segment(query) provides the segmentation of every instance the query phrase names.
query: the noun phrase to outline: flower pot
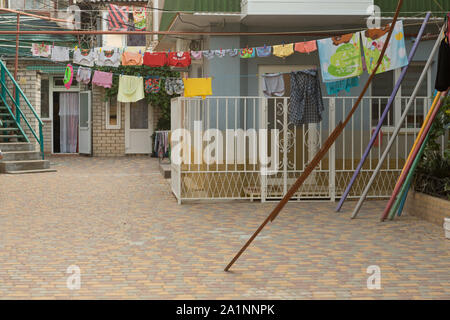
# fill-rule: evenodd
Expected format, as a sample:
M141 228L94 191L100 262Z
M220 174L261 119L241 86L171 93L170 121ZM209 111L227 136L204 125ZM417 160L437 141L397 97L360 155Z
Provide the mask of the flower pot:
M445 233L445 237L448 239L450 239L450 218L446 218L444 219L444 223L443 225Z

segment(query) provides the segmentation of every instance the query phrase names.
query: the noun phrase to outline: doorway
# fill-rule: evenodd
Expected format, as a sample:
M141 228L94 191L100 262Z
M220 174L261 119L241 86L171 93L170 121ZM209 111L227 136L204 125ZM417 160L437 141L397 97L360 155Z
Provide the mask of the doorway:
M49 112L51 116L52 124L52 154L91 154L92 141L91 110L91 91L81 91L79 83L74 79L70 89L64 88L63 78L59 76L49 76Z

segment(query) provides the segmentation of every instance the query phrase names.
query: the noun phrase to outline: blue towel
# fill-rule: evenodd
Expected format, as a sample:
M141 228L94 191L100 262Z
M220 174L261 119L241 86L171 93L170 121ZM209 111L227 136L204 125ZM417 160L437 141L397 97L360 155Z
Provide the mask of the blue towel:
M350 78L342 80L331 82L326 82L327 93L330 95L338 95L340 91L344 90L348 92L349 93L351 88L359 86L359 77L352 77L354 78Z

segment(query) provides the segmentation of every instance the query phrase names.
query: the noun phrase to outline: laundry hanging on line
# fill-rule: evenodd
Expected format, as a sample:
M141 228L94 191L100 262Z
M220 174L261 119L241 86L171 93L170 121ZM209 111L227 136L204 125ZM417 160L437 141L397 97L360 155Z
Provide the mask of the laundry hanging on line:
M403 23L402 21L398 21L394 27L391 40L380 65L377 71L377 74L390 71L396 69L402 68L408 64L408 60L405 42ZM387 39L388 33L393 26L389 25L379 29L371 29L360 32L361 36L365 59L368 73L372 73L376 66L382 51L383 46Z
M91 77L92 69L87 67L81 67L81 65L78 69L76 77L76 80L80 83L86 84L86 85L90 83Z
M340 92L345 90L348 94L350 92L351 88L360 86L359 85L359 77L355 77L353 78L349 78L347 79L330 82L325 82L325 84L327 89L327 93L330 95L335 95L337 96Z
M290 122L297 126L310 123L318 123L322 121L322 113L324 110L323 98L319 79L318 70L312 69L307 70L303 70L291 73L291 93L288 117Z
M59 46L52 46L51 51L51 60L54 62L66 62L70 60L69 49L70 48Z
M200 96L204 99L208 96L213 94L212 91L212 79L210 78L185 78L187 79L183 79L184 87L184 96L187 97L196 97Z
M136 102L145 98L144 89L144 84L143 77L120 75L119 78L119 84L117 97L117 101L126 103L129 102Z
M320 40L317 41L318 48L321 67L322 78L324 82L341 80L344 79L359 76L363 73L360 43L360 37L359 33L353 33Z
M282 73L275 73L273 74L265 74L261 77L263 77L263 92L266 98L267 97L271 97L276 96L280 97L284 95L285 91L285 85L284 78Z
M92 84L106 88L111 88L113 83L113 74L109 72L105 72L97 70L94 73L92 80Z

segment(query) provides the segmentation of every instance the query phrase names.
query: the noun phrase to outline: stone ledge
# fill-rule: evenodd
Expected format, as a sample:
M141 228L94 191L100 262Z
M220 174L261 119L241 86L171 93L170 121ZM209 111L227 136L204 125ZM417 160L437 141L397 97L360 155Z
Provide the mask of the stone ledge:
M438 198L422 193L412 191L408 195L405 207L405 212L413 216L419 217L432 223L442 226L444 222L444 218L450 217L450 201Z

